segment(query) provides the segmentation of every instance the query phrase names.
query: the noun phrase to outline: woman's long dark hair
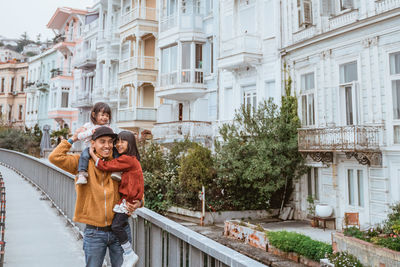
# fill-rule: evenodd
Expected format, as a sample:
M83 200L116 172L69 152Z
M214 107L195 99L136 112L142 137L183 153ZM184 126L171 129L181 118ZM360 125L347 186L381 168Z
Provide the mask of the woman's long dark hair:
M90 114L90 118L93 124L98 124L96 120L96 117L99 112L101 112L105 113L109 115L109 121L110 123L112 118L111 113L111 109L109 105L103 102L97 102L93 107Z
M136 157L138 161L140 161L140 157L136 142L136 140L135 136L132 132L128 131L122 131L118 134L117 141L120 139L128 142L128 146L126 154L131 156L135 156Z

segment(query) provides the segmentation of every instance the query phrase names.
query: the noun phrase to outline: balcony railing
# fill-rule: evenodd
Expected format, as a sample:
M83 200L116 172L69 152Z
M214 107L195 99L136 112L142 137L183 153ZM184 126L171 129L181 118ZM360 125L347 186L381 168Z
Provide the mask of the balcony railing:
M376 1L375 5L376 7L376 11L378 14L381 13L400 7L400 0L382 0L380 1Z
M329 29L332 30L349 24L357 21L359 16L359 13L357 9L350 11L336 16L329 19Z
M382 128L381 126L344 126L342 127L298 129L298 148L300 152L331 152L335 151L348 152L355 152L359 151L363 152L374 151L379 151L380 144L381 140Z
M51 78L54 78L58 76L72 76L72 73L67 71L63 71L58 69L51 71Z
M153 20L157 20L157 12L156 8L143 7L141 8L136 8L122 15L121 20L120 27L125 25L137 19Z
M84 30L85 33L88 34L92 32L93 32L97 31L99 24L99 19L97 19L95 20L89 24L85 25Z
M177 26L177 16L175 15L170 15L172 16L163 17L160 21L160 29L161 31L165 31Z
M182 69L179 76L177 71L165 74L161 74L161 85L162 87L167 86L169 86L177 84L185 84L189 83L196 84L201 84L205 83L203 78L204 72L200 69Z
M153 130L153 134L155 139L166 139L171 138L171 139L188 137L189 138L207 137L211 137L212 133L212 128L210 122L192 121L177 121L173 122L157 123Z
M301 41L304 40L312 38L316 33L316 28L315 26L311 26L301 30L293 34L293 42L296 43Z
M245 35L238 36L231 39L225 40L222 41L222 46L221 57L225 57L230 56L237 54L243 53L260 54L262 53L261 40L259 36L247 34L243 34Z
M91 106L93 105L92 96L90 93L86 92L87 93L78 93L77 97L76 95L75 103L72 103L73 108L74 107Z
M133 57L120 61L120 73L139 68L140 69L158 70L157 69L157 64L156 57L143 56L139 57Z
M156 121L156 116L157 112L155 108L138 107L138 108L133 109L133 108L122 109L118 110L118 122L137 121Z

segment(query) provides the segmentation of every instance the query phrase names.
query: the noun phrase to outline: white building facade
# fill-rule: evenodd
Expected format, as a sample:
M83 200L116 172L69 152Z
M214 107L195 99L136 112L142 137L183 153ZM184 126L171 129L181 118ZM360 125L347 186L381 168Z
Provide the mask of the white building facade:
M298 97L299 114L302 122L302 129L299 129L299 150L306 156L310 171L296 184L295 198L297 218L305 218L307 211L307 196L312 195L318 203L328 204L333 207L337 227L341 228L344 223L344 212L358 212L361 226L365 228L376 224L385 219L390 204L400 200L400 62L400 1L348 0L350 1L328 0L317 1L309 0L290 0L282 2L282 58L287 63L293 82L293 89Z
M28 79L26 91L26 108L25 121L26 127L31 128L38 124L41 130L45 124L52 125L52 119L49 119L48 115L49 99L49 92L51 76L51 70L55 68L57 59L57 51L51 48L36 56L30 58L28 64Z
M262 101L271 98L278 104L280 103L281 90L281 66L279 50L280 45L280 18L279 13L280 7L278 1L266 0L237 0L235 1L219 1L220 7L219 13L220 21L219 51L218 64L218 72L220 73L219 84L218 113L218 125L232 120L237 109L243 104L255 107ZM213 135L218 135L216 128Z
M171 142L175 140L181 140L186 137L193 140L209 144L212 137L212 121L216 120L217 114L216 110L218 74L216 66L218 51L218 12L219 4L215 1L205 1L191 0L185 1L167 0L165 1L157 1L157 6L159 10L159 24L158 45L160 57L158 82L159 86L156 89L156 97L161 98L157 112L157 122L153 129L154 138L162 142Z

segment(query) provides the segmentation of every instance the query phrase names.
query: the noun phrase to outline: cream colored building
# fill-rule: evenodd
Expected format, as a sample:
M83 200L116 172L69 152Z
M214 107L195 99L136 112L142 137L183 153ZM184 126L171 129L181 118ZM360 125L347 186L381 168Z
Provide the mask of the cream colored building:
M119 79L119 94L117 122L118 127L139 132L144 129L152 129L153 125L156 121L156 107L155 90L158 73L158 59L157 46L158 26L156 0L143 0L127 1L121 0L121 17L119 25L120 41L120 51L118 81Z
M9 62L9 63L0 64L0 124L9 126L18 127L24 127L25 121L25 111L26 95L24 91L28 73L28 63Z

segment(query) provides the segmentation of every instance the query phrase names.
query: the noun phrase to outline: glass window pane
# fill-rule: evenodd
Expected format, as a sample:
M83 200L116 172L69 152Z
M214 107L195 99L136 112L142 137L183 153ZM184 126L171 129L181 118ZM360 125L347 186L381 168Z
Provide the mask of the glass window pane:
M307 97L308 96L304 95L302 97L302 121L303 125L307 125Z
M170 63L171 61L170 68L170 72L173 72L177 70L177 60L178 56L177 47L176 45L169 48L171 49L170 54Z
M345 91L346 109L346 121L347 125L353 125L353 115L352 98L352 87L345 87Z
M348 172L348 197L349 205L354 205L354 183L353 170L349 169Z
M197 69L201 69L202 67L203 58L202 51L202 45L200 44L196 44L196 59L195 63L196 61L195 68Z
M390 72L392 75L395 74L400 74L400 52L389 55L391 56L390 57Z
M168 62L169 64L169 48L164 48L166 49L162 49L162 56L161 54L162 58L162 62L161 71L163 73L169 73Z
M344 64L340 66L340 83L349 83L353 81L357 81L358 80L357 71L357 62L353 62L345 64Z
M396 125L395 127L394 125L394 143L396 144L400 144L400 125Z
M314 191L315 199L318 200L319 198L319 181L318 172L318 168L313 168L314 172Z
M393 80L392 83L392 90L393 108L393 118L396 119L400 119L400 80Z
M307 173L307 178L308 194L309 196L313 196L312 187L312 177L311 168L310 168Z
M364 206L364 191L363 178L363 174L362 170L357 170L357 174L358 190L358 205L362 207Z
M190 69L190 43L182 43L182 69Z

